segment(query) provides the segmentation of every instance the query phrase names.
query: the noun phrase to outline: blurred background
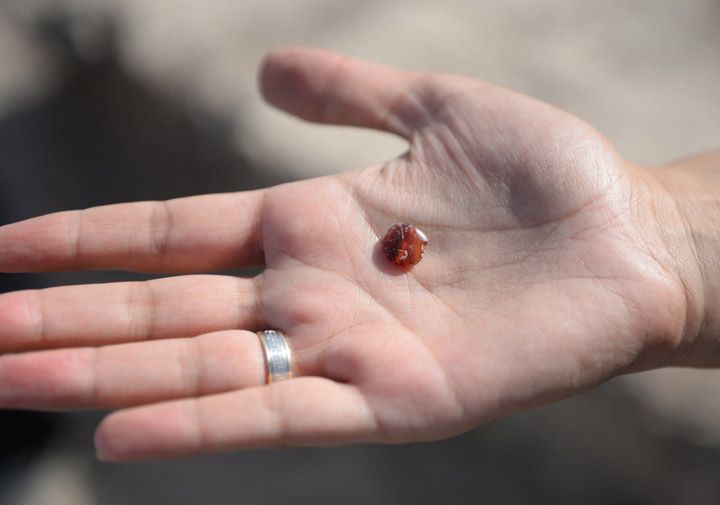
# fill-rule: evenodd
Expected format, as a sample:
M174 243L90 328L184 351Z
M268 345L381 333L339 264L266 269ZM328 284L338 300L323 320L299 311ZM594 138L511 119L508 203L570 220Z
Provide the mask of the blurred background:
M355 129L313 126L269 109L256 92L256 69L265 51L277 45L315 45L410 69L461 73L487 79L552 103L581 116L604 132L625 156L640 163L655 164L720 147L720 0L443 0L305 0L301 2L249 0L0 0L0 224L49 212L128 200L162 199L198 193L247 189L365 166L399 154L405 145L392 136ZM155 464L100 464L95 461L91 435L102 414L0 413L0 505L373 503L632 504L720 504L720 372L677 369L651 372L615 380L583 396L495 422L449 441L393 447L361 446L348 448L257 451ZM141 279L138 274L105 273L0 276L0 291L73 283Z

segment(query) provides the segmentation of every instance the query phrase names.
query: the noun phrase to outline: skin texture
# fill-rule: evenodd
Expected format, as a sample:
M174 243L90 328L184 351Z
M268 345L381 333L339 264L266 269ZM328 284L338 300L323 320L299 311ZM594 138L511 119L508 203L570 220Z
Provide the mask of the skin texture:
M0 271L26 271L107 268L194 274L146 282L65 287L0 295L0 407L43 409L117 409L97 428L98 457L109 460L165 458L254 447L431 440L459 433L497 417L580 393L622 373L671 364L695 345L704 319L703 282L683 213L666 185L648 169L625 162L596 130L565 112L482 81L455 76L408 73L318 50L290 49L272 52L262 66L261 89L269 103L307 120L382 129L408 139L408 153L375 167L256 191L109 206L45 216L0 228ZM431 245L422 262L409 271L399 271L385 260L378 241L395 222L411 222L427 232ZM254 329L284 329L295 354L297 379L263 386L263 355ZM265 271L253 280L198 273L262 263Z

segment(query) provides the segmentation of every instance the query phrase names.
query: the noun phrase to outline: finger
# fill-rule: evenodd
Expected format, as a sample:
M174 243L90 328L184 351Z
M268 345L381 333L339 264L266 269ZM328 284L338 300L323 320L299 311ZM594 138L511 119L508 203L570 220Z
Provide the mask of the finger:
M100 459L111 460L164 459L195 454L265 447L338 444L371 440L377 431L375 416L357 387L317 377L305 377L229 393L182 400L135 408L112 414L101 423L96 434L96 448Z
M275 106L309 121L324 123L359 126L388 131L408 138L414 130L427 123L429 106L425 86L427 80L423 75L394 69L380 65L353 59L339 54L317 49L296 48L272 51L266 58L262 66L260 86L266 100Z
M0 295L0 352L15 352L33 349L105 345L115 343L154 339L187 337L218 330L231 329L252 329L265 326L258 308L258 298L255 280L222 275L197 275L166 278L148 281L69 286L7 293Z
M0 227L0 272L39 271L108 268L152 272L173 272L208 271L262 263L262 252L259 226L263 195L262 190L240 193L208 195L176 199L163 202L139 202L96 207L78 211L59 212Z
M250 331L232 330L207 334L192 338L116 345L103 347L53 350L0 356L0 407L46 410L91 409L125 407L172 399L210 394L263 384L265 378L263 353L257 335Z

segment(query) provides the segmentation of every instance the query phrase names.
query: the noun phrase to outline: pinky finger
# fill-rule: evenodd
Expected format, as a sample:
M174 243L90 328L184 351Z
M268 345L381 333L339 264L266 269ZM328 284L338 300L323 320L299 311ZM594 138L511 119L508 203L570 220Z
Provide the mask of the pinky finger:
M98 458L107 461L166 459L198 454L267 447L341 444L373 440L378 429L373 412L359 390L353 386L315 377L305 377L227 393L161 403L119 411L107 417L98 428L95 439Z

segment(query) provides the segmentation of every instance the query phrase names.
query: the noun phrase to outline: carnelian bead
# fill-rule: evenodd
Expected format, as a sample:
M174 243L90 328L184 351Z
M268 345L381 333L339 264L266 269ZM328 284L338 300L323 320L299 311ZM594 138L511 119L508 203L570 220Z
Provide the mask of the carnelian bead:
M428 239L424 232L415 226L405 223L399 223L390 227L382 241L382 247L384 254L388 260L397 265L404 267L409 267L418 263L422 258L428 243Z

